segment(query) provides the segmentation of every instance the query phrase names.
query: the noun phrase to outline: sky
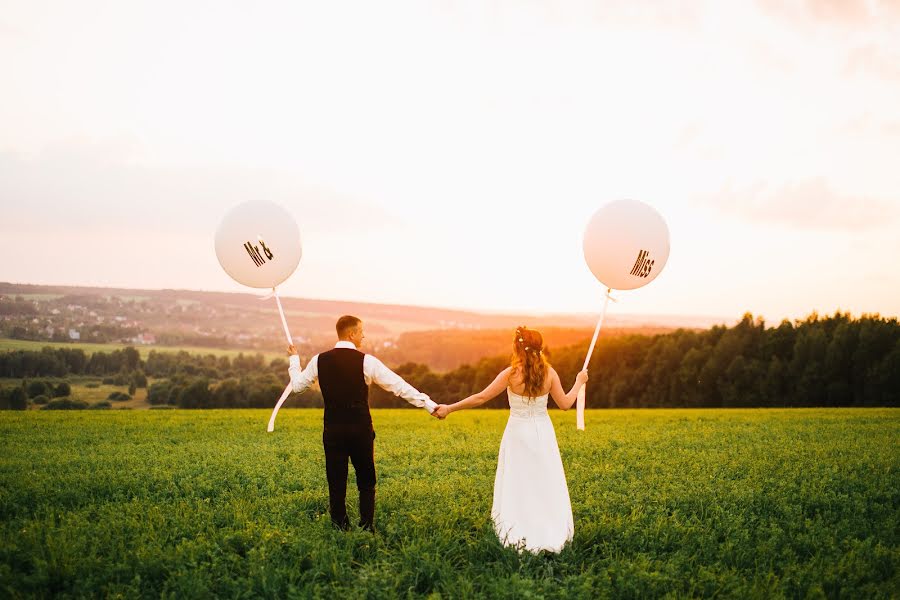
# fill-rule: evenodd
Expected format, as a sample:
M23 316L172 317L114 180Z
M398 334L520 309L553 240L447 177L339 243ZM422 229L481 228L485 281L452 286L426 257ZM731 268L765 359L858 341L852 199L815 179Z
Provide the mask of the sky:
M618 294L613 310L624 314L761 315L769 322L835 312L900 314L900 51L900 1L771 0L715 2L296 2L0 1L0 281L121 287L250 291L228 278L216 260L212 239L228 209L247 200L274 200L293 214L301 231L304 259L280 291L286 296L536 313L597 312L604 292L583 261L582 236L591 214L608 201L629 197L652 204L668 223L672 249L666 267L649 286Z

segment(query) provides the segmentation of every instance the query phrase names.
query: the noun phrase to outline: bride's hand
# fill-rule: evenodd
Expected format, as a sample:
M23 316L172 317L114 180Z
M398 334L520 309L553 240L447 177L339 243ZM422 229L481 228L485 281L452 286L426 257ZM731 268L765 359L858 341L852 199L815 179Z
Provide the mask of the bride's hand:
M582 370L577 374L576 379L576 384L583 386L589 379L588 372L587 370Z

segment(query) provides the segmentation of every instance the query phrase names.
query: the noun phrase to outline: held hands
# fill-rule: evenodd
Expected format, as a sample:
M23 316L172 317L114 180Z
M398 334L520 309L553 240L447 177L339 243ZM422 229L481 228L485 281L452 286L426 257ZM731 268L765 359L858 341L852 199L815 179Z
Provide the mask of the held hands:
M435 409L432 415L441 420L444 420L450 412L449 405L439 404Z

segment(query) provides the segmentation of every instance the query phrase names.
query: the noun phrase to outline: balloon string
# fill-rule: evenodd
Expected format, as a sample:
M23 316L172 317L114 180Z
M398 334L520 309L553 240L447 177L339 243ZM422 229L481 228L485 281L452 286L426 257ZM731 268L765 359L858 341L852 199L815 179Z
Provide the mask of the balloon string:
M611 290L608 288L605 295L603 307L594 332L584 363L582 370L587 369L595 347L604 318L607 311L609 300L616 301L610 296ZM576 415L576 426L578 430L585 430L584 417L586 390L586 384L579 389L577 394Z
M290 334L286 319L282 305L278 294L276 288L273 287L272 294L276 300L281 320L286 337L289 345L293 344L292 336Z
M279 399L270 417L267 427L267 432L272 433L274 429L275 420L279 410L293 390L292 382L289 382Z
M582 370L587 369L593 351L607 310L609 300L613 299L610 297L611 289L608 289L605 295L603 307L594 332L584 363Z
M270 418L267 428L267 432L273 432L275 420L279 410L293 390L291 381L289 382L283 392L275 406ZM289 345L294 344L289 330L283 308L277 290L273 286L271 294L266 296L266 298L273 296L276 300L283 328Z

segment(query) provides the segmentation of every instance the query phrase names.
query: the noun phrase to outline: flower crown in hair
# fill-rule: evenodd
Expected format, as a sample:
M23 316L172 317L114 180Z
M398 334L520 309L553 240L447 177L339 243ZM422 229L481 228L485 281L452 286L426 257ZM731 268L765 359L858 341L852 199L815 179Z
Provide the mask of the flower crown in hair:
M524 326L519 326L516 330L517 345L524 345L524 331L528 328ZM523 349L527 352L531 351L536 354L541 355L543 350L539 348L532 348L526 345Z

